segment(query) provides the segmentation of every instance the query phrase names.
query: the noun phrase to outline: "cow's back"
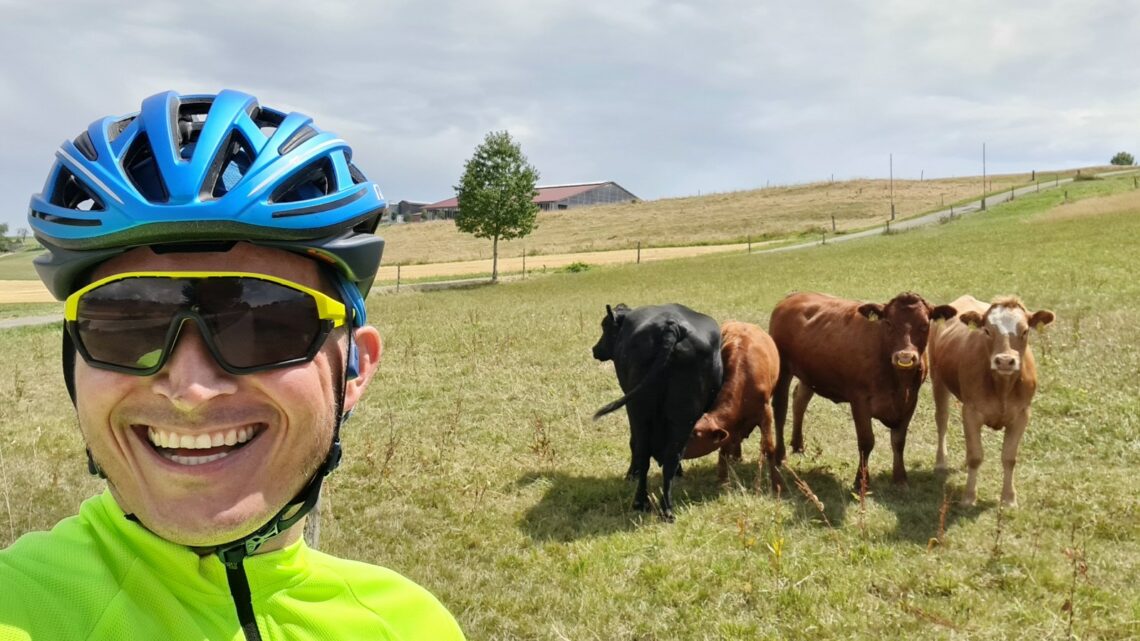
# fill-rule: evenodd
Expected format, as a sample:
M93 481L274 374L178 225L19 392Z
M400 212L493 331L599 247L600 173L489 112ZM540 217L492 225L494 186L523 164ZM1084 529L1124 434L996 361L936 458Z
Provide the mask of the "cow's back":
M769 332L778 349L782 365L789 369L789 374L802 380L818 394L837 402L847 401L852 393L872 385L871 378L890 364L881 357L880 341L870 322L858 313L859 302L813 293L796 293L784 298L773 310L769 325Z

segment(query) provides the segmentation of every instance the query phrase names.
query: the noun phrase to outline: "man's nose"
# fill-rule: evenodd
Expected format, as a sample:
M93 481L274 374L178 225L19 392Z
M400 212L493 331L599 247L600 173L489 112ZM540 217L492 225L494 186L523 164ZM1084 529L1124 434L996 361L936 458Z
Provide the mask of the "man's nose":
M222 369L209 350L195 322L187 320L181 327L179 335L163 368L153 377L152 388L155 393L165 397L181 411L191 411L216 397L235 393L237 389L235 377Z

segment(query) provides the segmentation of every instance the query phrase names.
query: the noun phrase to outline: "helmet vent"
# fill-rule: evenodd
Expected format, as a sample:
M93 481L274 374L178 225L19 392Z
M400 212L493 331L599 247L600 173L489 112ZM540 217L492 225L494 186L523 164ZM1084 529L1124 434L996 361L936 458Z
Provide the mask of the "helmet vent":
M109 143L113 143L135 120L136 116L131 116L119 120L111 124L108 128L107 137Z
M232 189L246 173L256 157L252 146L240 132L236 129L231 132L229 140L219 151L215 157L203 183L202 190L202 195L214 198L222 197Z
M58 172L52 190L50 202L54 205L68 209L80 211L104 211L104 203L65 166L61 166Z
M55 215L33 210L31 213L32 216L50 223L78 227L87 227L102 226L102 221L95 219L79 219Z
M97 152L91 140L88 132L84 131L72 141L76 147L88 161L97 161Z
M285 142L281 144L278 150L280 155L285 155L298 147L306 141L318 135L318 132L313 128L307 125L300 128L289 137Z
M350 162L348 165L349 172L354 184L361 184L367 182L367 179L361 171L354 164Z
M199 137L211 105L212 100L185 100L178 104L177 127L177 147L182 158L187 160L192 156L194 147Z
M251 118L255 124L268 139L274 134L284 119L284 115L279 112L269 109L259 108L251 114Z
M133 141L123 160L123 166L124 172L138 191L147 201L166 203L169 199L169 194L157 166L153 150L146 135L142 134Z
M283 203L303 201L321 197L336 191L336 181L332 165L328 158L322 158L302 169L280 187L272 193L269 199L271 203Z

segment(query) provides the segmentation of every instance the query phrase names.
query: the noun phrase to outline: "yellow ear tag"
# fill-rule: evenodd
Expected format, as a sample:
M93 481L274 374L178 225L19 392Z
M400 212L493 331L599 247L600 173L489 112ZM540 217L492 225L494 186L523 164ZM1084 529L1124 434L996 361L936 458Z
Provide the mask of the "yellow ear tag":
M978 328L978 326L976 322L968 322L968 327L971 331L979 329Z
M879 316L876 313L872 312L868 317L868 318L871 322L875 322L879 320Z

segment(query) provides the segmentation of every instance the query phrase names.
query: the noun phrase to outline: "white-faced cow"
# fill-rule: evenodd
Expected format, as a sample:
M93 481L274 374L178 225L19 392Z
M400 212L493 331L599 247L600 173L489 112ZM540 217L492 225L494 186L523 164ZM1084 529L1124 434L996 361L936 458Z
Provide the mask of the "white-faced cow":
M741 458L741 442L750 435L755 427L760 426L762 461L767 460L773 489L781 489L782 483L777 468L773 413L771 402L779 372L779 357L775 343L763 329L752 324L730 320L721 326L721 354L724 370L724 380L713 406L697 421L683 458L697 458L718 449L718 481L726 483L729 460Z
M1029 329L1040 329L1054 320L1054 313L1045 309L1030 314L1017 297L998 298L989 306L966 294L951 304L958 310L958 319L934 327L930 342L931 374L935 401L938 442L936 469L946 469L946 434L951 394L962 402L961 412L966 444L967 484L961 503L972 506L976 501L977 472L983 460L981 425L1005 430L1002 452L1004 478L1001 499L1004 505L1015 506L1017 499L1014 483L1014 471L1019 445L1030 418L1030 406L1037 384L1035 360L1028 343Z
M630 308L622 304L612 309L607 305L602 325L602 336L593 348L593 356L600 361L612 360L624 396L600 409L593 415L596 419L625 405L630 425L631 463L626 477L638 479L633 507L638 510L648 510L647 476L651 457L661 465L663 478L662 516L669 521L674 519L671 497L671 481L680 470L681 456L696 421L714 400L722 382L721 339L717 321L679 304Z
M768 330L777 345L781 357L780 376L773 402L776 421L777 457L782 463L784 456L783 435L791 377L799 378L794 397L792 447L795 452L803 452L802 420L807 406L814 393L835 402L850 404L858 441L859 463L855 481L856 488L860 487L875 440L871 419L877 419L891 430L891 442L894 455L893 481L905 485L907 477L903 458L908 428L916 406L919 389L926 376L925 349L932 320L950 318L956 313L952 305L933 306L916 293L900 293L886 304L864 303L813 293L796 293L784 298L773 310Z

